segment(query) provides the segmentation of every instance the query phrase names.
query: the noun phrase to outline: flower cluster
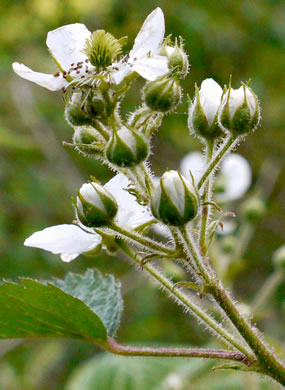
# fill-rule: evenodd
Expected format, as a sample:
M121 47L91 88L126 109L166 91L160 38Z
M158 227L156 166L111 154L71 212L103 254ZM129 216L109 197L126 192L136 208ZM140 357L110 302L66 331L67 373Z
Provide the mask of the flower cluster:
M126 38L117 39L109 32L98 30L92 33L81 23L64 26L48 33L47 45L59 69L54 75L39 73L17 63L13 64L14 71L22 77L53 91L63 89L65 93L65 118L74 131L72 147L85 156L97 158L117 173L108 183L102 185L94 178L80 188L74 201L76 223L53 226L35 233L25 241L25 245L44 249L60 255L64 261L71 261L81 254L97 254L101 249L116 250L118 240L123 240L128 244L140 246L150 256L157 255L163 248L147 237L147 246L143 238L151 225L157 224L156 232L165 234L174 242L173 229L191 224L194 230L200 230L205 242L210 242L222 215L216 215L217 220L210 221L212 215L207 208L214 207L219 210L215 202L223 205L238 199L249 189L251 182L251 172L247 161L238 154L227 154L242 137L256 129L260 119L260 110L257 98L251 88L245 84L235 91L231 86L222 88L212 79L203 80L200 89L196 85L194 98L189 107L188 126L191 133L199 137L206 147L207 155L195 152L185 156L181 163L180 171L168 170L156 181L147 162L151 147L150 143L153 133L160 127L163 117L176 109L182 98L181 79L185 78L189 70L189 62L181 37L171 40L170 36L164 40L165 27L163 12L157 7L146 19L135 40L132 50L127 54L122 54ZM146 81L142 91L142 105L124 120L120 117L120 103L136 75L142 76ZM211 182L219 166L221 167L214 188ZM154 253L148 253L151 247Z

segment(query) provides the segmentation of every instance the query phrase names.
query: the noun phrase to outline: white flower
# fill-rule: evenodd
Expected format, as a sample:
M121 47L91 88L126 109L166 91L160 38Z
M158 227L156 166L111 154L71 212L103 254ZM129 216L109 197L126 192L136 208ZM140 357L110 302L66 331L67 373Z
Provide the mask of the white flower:
M70 262L82 253L88 252L100 247L103 238L98 234L87 228L88 232L77 226L64 224L50 227L35 233L25 240L24 245L43 249L51 252L55 254L61 254L62 261ZM130 183L128 179L122 174L118 174L103 187L113 194L119 206L119 209L115 221L119 226L130 228L136 228L140 226L153 221L153 217L148 207L144 206L138 204L134 196L126 190Z
M22 64L15 62L13 66L14 71L21 77L48 89L54 91L67 88L71 84L79 86L87 84L92 85L98 82L98 75L95 75L96 68L90 63L88 57L81 51L84 49L86 42L91 36L91 32L82 24L77 23L60 27L48 33L46 43L50 52L58 66L60 71L54 75L36 72ZM104 74L109 75L114 83L119 84L129 73L136 72L149 81L168 73L167 58L157 55L162 43L165 29L164 24L164 17L160 8L156 8L147 18L136 38L133 49L131 51L128 60L122 60L111 65Z
M125 62L120 62L116 65L120 70L112 74L112 78L117 85L128 75L134 71L147 80L152 81L165 74L168 72L168 61L167 57L158 55L164 38L165 28L164 16L162 10L158 7L150 14L148 16L144 22L136 38L132 49L129 54L129 59Z
M24 243L25 246L40 248L55 254L60 254L63 261L69 262L79 256L79 254L93 250L101 244L102 240L101 235L88 233L84 231L79 227L74 225L62 224L64 225L58 225L46 228L44 230L36 232L26 239Z
M242 156L236 153L232 153L223 160L221 164L221 174L224 181L224 192L218 194L218 201L222 202L233 201L242 197L249 188L251 184L251 170L248 161ZM205 159L202 153L198 152L194 152L187 155L182 159L180 167L182 174L186 177L190 178L189 169L192 173L197 184L202 176L206 167Z

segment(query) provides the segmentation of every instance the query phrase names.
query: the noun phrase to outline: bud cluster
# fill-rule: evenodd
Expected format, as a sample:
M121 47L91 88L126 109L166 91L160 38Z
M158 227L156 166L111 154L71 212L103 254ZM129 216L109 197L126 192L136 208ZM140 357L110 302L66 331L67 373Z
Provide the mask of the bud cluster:
M237 137L248 133L256 129L260 121L260 109L258 100L251 88L244 84L240 88L235 90L230 87L223 90L213 79L207 79L202 82L200 90L195 85L195 98L189 109L188 125L191 133L207 140L214 140L225 136L228 132Z

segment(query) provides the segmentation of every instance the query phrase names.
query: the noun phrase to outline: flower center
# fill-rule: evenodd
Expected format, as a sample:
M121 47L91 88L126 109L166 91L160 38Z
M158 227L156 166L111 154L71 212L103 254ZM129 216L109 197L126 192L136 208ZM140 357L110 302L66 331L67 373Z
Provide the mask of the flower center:
M122 53L122 46L126 43L127 37L119 39L114 38L111 34L102 30L98 30L93 32L90 38L86 40L84 48L82 51L85 55L86 54L91 64L97 68L105 68L112 64L113 60Z

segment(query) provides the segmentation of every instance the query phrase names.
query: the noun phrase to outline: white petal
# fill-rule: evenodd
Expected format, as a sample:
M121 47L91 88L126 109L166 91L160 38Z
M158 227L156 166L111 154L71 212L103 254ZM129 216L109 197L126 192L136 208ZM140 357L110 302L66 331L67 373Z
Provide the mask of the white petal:
M123 64L114 64L114 67L116 67L120 69L111 73L111 77L114 83L117 85L122 82L122 80L132 72L130 65L126 63L121 63Z
M191 177L189 170L191 170L191 172L194 178L196 185L202 176L205 169L205 159L202 153L198 152L193 152L188 154L181 160L180 166L180 170L183 176L184 176L191 182L192 182Z
M175 206L182 217L184 215L185 203L185 189L182 181L177 171L171 170L166 172L165 172L162 177L162 181L165 191L172 202Z
M125 226L135 228L148 222L154 220L154 218L148 207L144 206L138 204L135 197L126 190L130 182L126 176L122 174L118 174L108 182L104 187L113 194L116 199L119 206L118 213L116 217L117 223Z
M229 106L230 114L231 120L233 116L238 107L242 105L244 102L244 90L242 86L238 89L232 89L232 87L230 91Z
M127 127L124 126L123 125L117 133L118 137L127 145L134 155L135 156L136 156L137 150L137 143L136 139L134 135Z
M135 40L134 46L130 53L130 58L134 57L141 58L147 55L151 51L152 55L153 54L157 53L163 41L165 30L164 16L162 11L160 8L156 8L146 19L143 24ZM138 52L139 54L140 57L138 57Z
M98 193L96 190L97 189L102 192L102 187L93 181L92 183L86 183L82 185L79 191L84 200L92 205L93 205L99 209L104 212L106 212L103 202ZM81 201L79 201L79 197L77 197L77 202L81 204Z
M88 57L82 53L86 40L86 39L90 38L91 34L89 30L82 24L76 23L60 27L48 33L46 43L52 55L58 63L62 68L63 70L68 71L70 68L72 63L76 64L77 62L84 61Z
M21 77L25 79L33 82L39 85L52 91L55 91L60 90L68 84L66 80L62 77L62 73L57 77L53 76L55 75L40 73L41 72L36 72L27 67L23 64L20 64L16 62L15 61L12 65L15 72L16 73Z
M253 94L249 88L247 86L246 89L246 93L247 103L252 117L253 115L254 117L257 107L256 100Z
M151 230L155 232L157 234L163 237L169 239L167 240L171 240L172 236L172 234L168 226L162 223L156 223L152 225L151 226Z
M200 101L208 122L209 126L211 126L216 115L221 102L221 99L223 91L219 84L212 79L207 79L202 82L201 87L199 93L200 97Z
M73 255L67 254L61 254L61 256L60 256L62 260L62 261L66 262L70 262L76 258L76 256L77 258L79 254L71 254Z
M87 233L77 226L64 224L65 225L58 225L46 228L43 230L35 233L25 240L24 245L32 247L39 248L49 251L55 254L63 254L65 259L70 261L80 254L91 250L101 244L102 239L100 235Z
M223 194L219 194L219 200L226 201L232 201L242 197L249 188L251 184L251 169L249 164L247 160L242 156L236 153L233 153L226 157L221 167L221 173L223 174L225 182L225 191Z
M134 60L133 65L131 69L147 80L152 81L156 80L159 77L164 75L169 72L168 66L168 62L167 57L160 56L156 55L158 56L147 57L141 60L135 61Z

